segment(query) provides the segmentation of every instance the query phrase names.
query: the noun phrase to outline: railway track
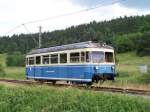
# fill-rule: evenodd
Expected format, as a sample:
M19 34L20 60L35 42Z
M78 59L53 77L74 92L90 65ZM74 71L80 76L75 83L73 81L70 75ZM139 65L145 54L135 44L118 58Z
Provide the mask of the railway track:
M90 90L97 91L113 92L128 94L139 95L150 96L150 90L133 89L122 88L116 87L110 87L96 86L92 86L88 87L83 85L79 85L63 84L58 84L46 83L36 82L38 81L21 80L5 79L0 79L0 82L4 82L18 84L28 84L26 85L36 84L40 85L43 84L47 84L51 86L60 87L72 87L80 89Z

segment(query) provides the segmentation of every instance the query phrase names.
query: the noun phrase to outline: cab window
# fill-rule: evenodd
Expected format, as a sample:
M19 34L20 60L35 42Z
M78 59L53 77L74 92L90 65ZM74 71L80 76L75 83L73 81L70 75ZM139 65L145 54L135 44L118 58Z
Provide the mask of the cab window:
M111 52L105 52L105 61L108 62L114 62L113 55L113 53Z
M100 63L104 62L104 52L97 51L93 51L91 55L92 55L92 62L95 63Z

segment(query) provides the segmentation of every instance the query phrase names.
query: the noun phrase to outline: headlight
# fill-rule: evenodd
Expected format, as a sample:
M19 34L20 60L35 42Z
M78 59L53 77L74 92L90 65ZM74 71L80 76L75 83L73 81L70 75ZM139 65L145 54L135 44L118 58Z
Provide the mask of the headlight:
M111 70L114 71L115 71L115 66L111 66Z
M112 65L112 69L115 69L114 65L113 67Z
M98 70L100 68L98 66L94 66L94 70Z
M95 69L99 69L99 67L97 66L95 66Z

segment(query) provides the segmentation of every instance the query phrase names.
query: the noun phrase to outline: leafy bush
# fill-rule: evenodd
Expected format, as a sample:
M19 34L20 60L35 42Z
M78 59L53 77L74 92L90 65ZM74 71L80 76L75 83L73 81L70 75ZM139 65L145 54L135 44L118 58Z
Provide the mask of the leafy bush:
M113 44L116 49L118 53L121 53L129 51L134 51L137 47L137 42L138 38L140 38L142 34L140 33L134 33L130 34L127 34L115 36L113 39Z
M19 52L13 52L15 53L8 54L7 59L6 57L6 62L7 66L24 66L25 64L25 56Z
M5 68L0 62L0 77L5 77L6 73L5 72Z
M145 84L149 84L150 82L150 73L146 73L148 74L142 74L139 78L138 76L138 81L141 83Z
M149 33L145 33L142 37L138 39L137 44L137 53L139 56L143 56L146 55L150 56L150 31Z

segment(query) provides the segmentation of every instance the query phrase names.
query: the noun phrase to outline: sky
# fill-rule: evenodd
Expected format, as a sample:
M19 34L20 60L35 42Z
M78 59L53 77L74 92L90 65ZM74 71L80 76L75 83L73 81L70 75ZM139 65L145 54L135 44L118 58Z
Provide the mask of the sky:
M114 19L121 16L142 15L150 14L150 0L0 0L0 36L10 35L24 33L34 33L38 32L39 28L37 27L42 26L42 32L47 31L51 31L68 28L69 27L73 25L75 26L78 25L91 22L92 21L97 21L97 22L105 20L109 20ZM78 13L71 15L59 17L57 17L56 16L74 12L86 9L93 7L98 7L98 8L91 10ZM44 21L33 23L24 24L31 21L41 20L46 18L51 18ZM51 17L56 17L54 18L52 19Z

